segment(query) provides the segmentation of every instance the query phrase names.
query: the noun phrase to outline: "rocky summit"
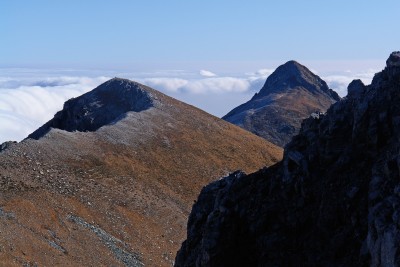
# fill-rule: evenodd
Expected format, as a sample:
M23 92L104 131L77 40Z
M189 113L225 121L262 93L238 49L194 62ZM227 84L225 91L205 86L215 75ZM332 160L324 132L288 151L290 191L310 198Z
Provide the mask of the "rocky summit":
M177 256L175 266L365 266L400 266L400 111L400 52L395 52L390 55L385 69L374 77L371 85L366 86L360 81L353 81L349 86L348 96L334 104L325 115L314 116L304 120L300 131L285 148L284 157L280 163L249 175L238 172L205 187L193 207L188 224L187 240L183 244Z
M238 127L136 82L115 78L97 87L90 92L66 102L63 109L51 120L20 143L6 143L0 146L0 231L0 266L171 266L186 232L186 222L192 205L202 187L239 168L249 171L256 171L265 164L272 165L281 159L282 149Z
M268 140L273 143L282 147L286 145L294 135L298 133L303 119L307 118L312 113L325 112L331 104L341 99L336 92L329 88L323 80L304 66L295 61L289 61L276 69L267 79L262 89L249 101L235 108L222 118Z
M69 100L64 104L64 108L56 114L53 119L28 136L28 138L38 139L48 132L52 128L56 128L68 131L94 131L103 126L118 120L128 112L132 111L139 112L147 109L153 106L153 102L156 101L155 94L151 88L144 88L144 86L138 83L118 78L113 78L95 89L81 96Z

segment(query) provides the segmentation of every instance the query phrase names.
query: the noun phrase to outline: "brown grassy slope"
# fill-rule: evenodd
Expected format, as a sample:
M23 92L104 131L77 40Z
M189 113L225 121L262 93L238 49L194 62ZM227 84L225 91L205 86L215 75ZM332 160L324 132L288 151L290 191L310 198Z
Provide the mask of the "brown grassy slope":
M67 132L55 129L39 140L27 140L0 153L0 265L20 266L29 263L36 263L40 266L109 266L140 265L140 261L147 266L170 266L181 243L185 237L187 218L194 200L203 186L223 175L238 169L252 172L266 165L270 165L281 159L282 150L259 137L197 109L154 91L159 101L155 107L138 113L130 112L126 117L112 125L105 126L94 132Z

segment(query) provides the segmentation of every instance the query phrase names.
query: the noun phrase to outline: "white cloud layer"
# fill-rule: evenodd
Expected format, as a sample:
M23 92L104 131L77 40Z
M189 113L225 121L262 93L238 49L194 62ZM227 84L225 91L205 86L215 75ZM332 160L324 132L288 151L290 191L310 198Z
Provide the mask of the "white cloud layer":
M272 69L263 69L251 73L247 73L242 77L216 77L216 74L203 70L200 71L202 78L182 78L168 77L137 79L135 79L149 86L162 91L171 92L176 92L198 94L204 94L211 93L215 94L232 93L240 93L250 91L258 92L261 89L266 79L274 70Z
M20 141L36 129L53 117L56 112L62 109L64 102L69 99L80 95L92 89L109 78L104 77L90 78L86 77L61 77L57 78L48 78L42 79L30 78L28 79L22 78L18 80L10 78L0 78L0 143L9 140L15 140Z
M167 78L149 78L142 80L142 83L154 88L161 88L166 91L175 92L187 85L189 82L188 80L177 78L171 78L165 77Z
M249 81L245 79L229 77L218 77L214 78L208 78L200 80L193 81L189 83L185 86L185 90L194 93L217 93L240 92L244 92L248 90L250 86Z
M6 72L0 69L0 143L10 140L20 141L36 129L53 117L56 112L62 109L64 102L72 97L76 97L94 88L111 77L102 76L90 77L82 75L59 75L55 73L51 73L47 76L40 72L18 73L14 75L10 72ZM201 108L217 116L222 116L238 105L247 101L255 93L261 89L267 77L272 73L274 69L261 69L254 72L241 75L232 75L224 77L217 77L214 73L203 70L198 73L182 72L172 72L163 78L156 75L167 75L164 73L148 73L143 76L126 73L121 76L138 81L172 96ZM338 74L320 75L328 84L331 88L335 90L342 96L347 95L347 85L354 79L361 79L366 84L370 83L376 70L369 70L364 72L355 73L349 72L342 72Z
M364 72L354 73L350 71L338 74L322 76L321 78L326 81L329 87L333 89L342 97L346 96L347 94L347 87L351 81L355 79L359 79L362 80L365 85L366 85L370 84L373 78L374 74L378 72L378 70L368 70Z
M210 71L204 70L200 70L200 75L206 77L213 77L217 76L216 74Z
M171 92L176 92L197 94L216 93L241 92L247 92L250 87L250 81L246 79L241 78L227 77L219 77L198 79L192 80L188 80L176 78L169 78L166 77L162 78L153 78L138 80L149 86L162 91Z

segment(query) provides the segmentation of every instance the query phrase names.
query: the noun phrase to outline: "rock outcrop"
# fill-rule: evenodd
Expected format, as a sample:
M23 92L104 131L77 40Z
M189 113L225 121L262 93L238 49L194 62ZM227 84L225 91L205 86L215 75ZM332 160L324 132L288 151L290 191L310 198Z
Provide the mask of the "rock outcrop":
M358 80L349 84L349 96L331 106L325 115L304 120L299 134L286 146L283 161L273 166L248 175L239 172L206 186L202 191L189 217L187 238L177 255L175 266L374 266L400 266L400 75L399 52L394 52L388 59L386 68L375 76L371 85L365 86Z
M260 136L277 145L284 147L299 130L301 125L301 121L309 116L312 112L324 112L329 108L331 104L341 99L321 78L314 74L304 66L295 61L289 61L276 69L267 79L262 89L250 100L246 103L239 106L231 111L222 118Z
M0 145L0 152L5 150L18 142L14 141L7 141L1 144Z
M65 102L63 110L55 114L55 117L27 137L29 138L38 139L48 132L51 128L55 128L68 131L79 131L83 132L90 131L94 131L103 126L111 123L122 118L126 113L131 111L138 112L145 110L153 106L154 98L154 90L141 84L126 79L114 78L99 86L93 90L76 98L73 98Z

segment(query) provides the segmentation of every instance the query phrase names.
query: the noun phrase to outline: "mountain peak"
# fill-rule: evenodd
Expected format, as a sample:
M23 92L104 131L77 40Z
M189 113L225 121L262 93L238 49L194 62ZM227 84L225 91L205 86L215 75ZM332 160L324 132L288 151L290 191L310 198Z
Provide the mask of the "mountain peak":
M317 76L311 72L308 68L302 65L298 62L293 60L291 60L287 62L278 67L275 71L275 75L283 76L281 77L283 78L290 79L291 77L295 77L300 79L304 79L309 76Z
M139 83L125 78L115 77L111 79L102 84L104 88L110 88L110 86L117 86L121 88L141 87L142 87L143 90L145 86Z
M336 100L340 100L338 96L332 93L325 81L323 81L320 77L316 75L307 68L296 61L292 60L280 66L268 77L263 87L257 95L257 97L263 97L268 95L272 93L280 93L296 87L302 87L311 92L320 91L328 94Z
M387 67L400 67L400 51L395 51L394 53L393 51L386 62Z
M279 66L278 67L271 75L275 75L284 76L287 78L290 76L302 76L302 73L310 72L306 67L302 65L298 62L294 60L291 60Z
M299 71L304 71L304 70L308 71L308 69L304 66L302 65L298 62L294 60L290 60L288 61L282 65L280 66L283 68L288 68L297 69Z
M300 128L302 119L309 117L312 112L325 112L330 106L333 103L341 99L338 94L329 88L325 81L313 73L308 68L293 60L291 60L280 66L268 77L262 89L249 101L237 107L222 118L264 138L273 143L283 147L290 141L291 137L298 133Z
M139 112L145 110L154 106L155 100L157 100L156 91L139 83L131 81L127 79L117 78L113 78L100 85L91 91L80 96L66 101L62 110L56 113L53 119L52 119L37 130L28 136L28 138L38 139L44 135L52 128L56 128L68 131L94 131L103 126L111 123L125 116L128 111Z
M119 94L124 94L131 91L134 93L145 92L150 96L148 97L153 97L155 90L137 82L127 79L123 78L115 77L105 82L88 93L94 92L92 93L95 93L93 94L107 91L114 94L118 95ZM82 97L87 94L85 94L80 97ZM135 95L130 95L133 96Z
M400 83L400 51L395 51L390 54L390 55L386 62L386 66L384 70L380 72L375 74L371 84L372 85L376 87L386 87L381 84L384 83L393 82Z
M393 79L398 82L400 82L399 73L400 75L400 51L395 51L394 53L393 51L386 62L387 67L386 68L385 70L389 76L389 79Z

